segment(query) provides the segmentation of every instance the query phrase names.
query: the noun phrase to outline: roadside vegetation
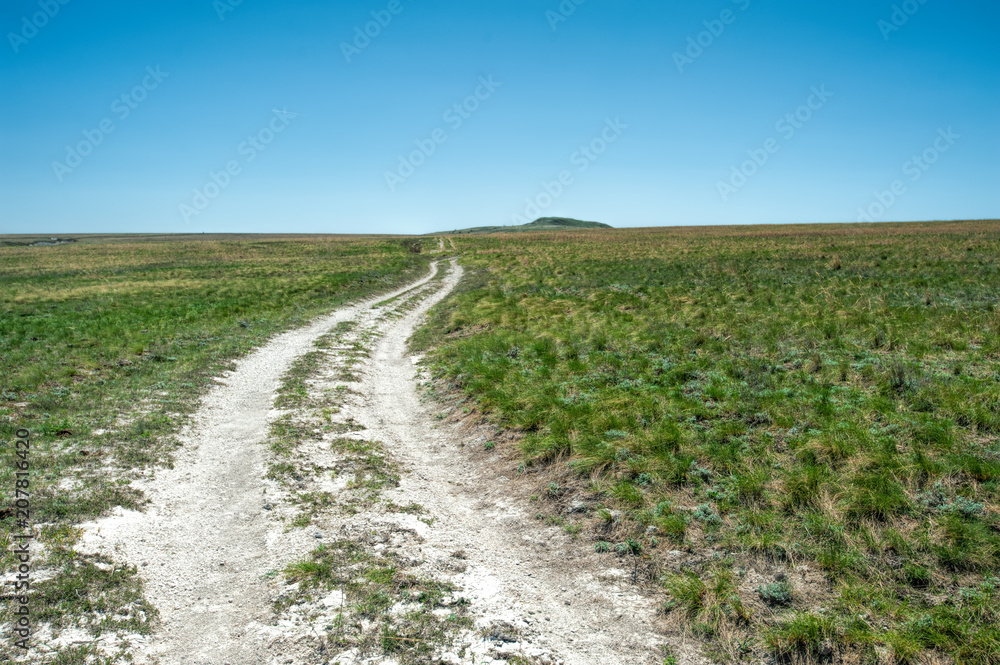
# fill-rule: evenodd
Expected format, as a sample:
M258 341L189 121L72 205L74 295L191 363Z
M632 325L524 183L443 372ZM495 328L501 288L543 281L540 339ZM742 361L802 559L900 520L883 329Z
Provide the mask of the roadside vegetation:
M642 560L647 577L667 590L666 614L673 626L707 642L706 655L720 661L846 662L1000 664L1000 222L936 224L633 230L461 237L457 242L468 276L414 342L429 349L433 371L500 426L520 433L521 472L539 476L539 501L585 527L598 552Z
M76 525L99 516L116 506L140 510L146 500L129 482L170 463L179 444L175 436L214 377L279 331L301 324L348 301L394 288L426 272L429 259L396 240L352 237L269 238L263 237L191 238L84 237L72 244L33 247L14 245L0 246L0 436L11 445L19 428L31 431L31 522L38 539L32 546L34 653L39 658L46 650L61 663L83 662L97 654L93 646L75 647L57 641L65 630L81 630L88 635L150 632L156 613L142 598L142 583L135 570L75 551ZM17 532L14 511L14 447L6 444L0 453L0 574L14 570L10 534ZM0 624L9 627L12 586L3 585ZM14 655L6 628L0 652L4 660Z

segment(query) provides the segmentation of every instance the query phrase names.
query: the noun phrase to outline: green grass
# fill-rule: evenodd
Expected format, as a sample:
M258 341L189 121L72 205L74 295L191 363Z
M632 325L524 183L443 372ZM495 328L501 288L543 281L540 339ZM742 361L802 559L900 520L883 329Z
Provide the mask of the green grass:
M1000 564L1000 223L615 230L456 237L467 277L413 341L415 349L428 349L435 373L501 426L520 432L524 472L539 476L539 502L556 506L583 491L599 501L580 522L559 523L573 535L594 540L597 550L662 567L669 611L708 644L707 654L722 660L853 661L999 663ZM150 630L155 614L110 611L143 602L136 571L72 553L72 525L115 507L141 508L145 498L128 484L139 471L171 463L178 429L214 376L273 334L354 298L390 289L425 271L428 259L384 238L239 238L178 241L96 238L54 247L0 246L0 430L7 441L23 426L33 434L32 516L49 548L35 564L58 573L34 592L46 623L85 626L91 633ZM351 494L365 502L398 479L376 442L335 441L350 456ZM410 582L395 561L365 563L359 610L375 617ZM310 397L306 381L327 352L321 345L284 379L285 405L333 412L338 396ZM302 472L291 454L309 432L291 417L272 429L275 479ZM389 653L425 627L392 625L376 637ZM11 504L14 451L5 446L0 471L0 498ZM303 520L333 508L330 495L302 494ZM777 570L787 575L789 591L745 578L747 571L770 575ZM86 648L59 653L57 662L84 662ZM321 581L327 555L308 561ZM0 541L7 545L13 521L5 516ZM358 338L354 356L362 359L367 340ZM13 563L3 547L0 569ZM817 576L796 576L802 565Z
M146 499L129 484L144 471L169 464L178 445L175 435L215 376L273 335L357 298L392 289L426 272L428 258L409 252L397 240L349 237L244 237L199 239L84 237L78 243L49 247L1 246L0 256L0 436L11 443L18 428L31 430L31 522L56 528L42 531L41 545L60 528L100 516L116 505L141 510ZM133 627L108 623L100 618L117 604L124 608L142 588L133 569L112 568L72 553L72 537L33 560L34 571L54 571L55 577L35 588L31 605L37 618L45 623L76 622L94 634ZM4 446L0 455L0 509L13 504L14 446ZM290 407L301 403L309 362L321 360L317 350L286 381L284 394ZM14 563L7 545L16 525L5 509L0 524L0 570L7 573ZM1 603L0 623L7 621L11 603ZM71 663L86 648L57 656ZM0 645L0 657L10 655L7 637ZM143 629L155 616L147 612Z
M467 600L453 596L455 589L448 584L404 572L405 562L400 561L392 554L373 554L356 542L346 540L320 546L305 559L288 566L283 573L288 581L298 583L297 591L278 603L275 610L279 613L287 607L321 597L333 589L341 590L345 599L337 620L326 629L325 645L336 651L354 648L367 655L375 653L391 656L403 664L429 663L432 655L462 631L471 628L472 622L466 615ZM413 609L401 614L389 612L397 604L414 605ZM444 608L452 610L443 617L433 612Z
M997 663L995 612L989 609L998 592L989 579L1000 567L1000 316L996 286L1000 281L1000 222L971 222L943 224L593 231L520 237L463 237L457 241L468 273L456 293L439 306L413 345L429 349L434 372L501 426L520 432L526 471L538 474L543 488L555 479L564 494L577 487L596 493L603 505L620 511L652 559L680 546L693 559L691 577L671 572L666 579L678 611L690 613L719 656L733 661L771 656L792 660L821 660L834 654L869 662L891 652L899 663L937 656L963 663ZM741 570L791 570L803 564L823 575L803 594L793 588L788 603L764 602L754 585L720 588L719 557ZM599 511L592 524L594 542L607 540ZM543 490L541 499L557 505L561 498Z

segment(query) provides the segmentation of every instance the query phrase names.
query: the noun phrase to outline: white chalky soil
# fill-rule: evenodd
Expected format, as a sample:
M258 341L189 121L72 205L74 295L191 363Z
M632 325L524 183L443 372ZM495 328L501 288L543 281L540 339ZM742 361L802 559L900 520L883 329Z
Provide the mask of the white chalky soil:
M271 407L281 378L296 358L311 350L314 341L342 321L354 321L380 333L368 358L354 370L362 377L337 418L351 418L367 428L357 435L380 441L404 471L400 486L384 494L400 505L421 504L434 521L428 525L405 513L365 512L342 519L356 525L390 526L413 535L389 543L397 554L422 560L422 572L453 583L471 603L470 612L481 627L503 622L522 628L517 643L493 645L488 653L471 642L464 659L449 651L441 654L441 663L482 663L521 653L542 662L572 665L635 665L663 662L658 648L664 641L654 628L657 602L638 593L622 575L602 567L597 557L588 556L589 546L531 518L530 506L514 497L506 479L465 453L457 428L436 421L416 393L418 369L405 344L427 310L446 296L461 279L462 269L452 260L451 272L402 317L378 317L396 305L372 306L430 281L437 271L403 289L337 311L304 328L285 333L243 360L210 391L183 437L185 447L175 466L142 486L152 501L145 513L121 511L86 528L81 547L111 551L126 562L140 566L150 600L161 611L162 627L154 637L137 644L137 662L194 665L362 662L350 654L312 654L289 647L303 628L276 624L271 605L280 587L272 574L307 553L320 540L337 538L332 526L289 530L268 507L281 498L264 478L267 448L263 443L271 422L281 414ZM463 566L454 566L457 551L464 552Z

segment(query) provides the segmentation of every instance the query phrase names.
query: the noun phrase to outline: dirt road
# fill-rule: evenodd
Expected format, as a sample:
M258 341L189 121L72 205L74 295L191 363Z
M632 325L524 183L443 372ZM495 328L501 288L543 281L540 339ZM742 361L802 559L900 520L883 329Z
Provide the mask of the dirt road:
M623 570L609 569L561 529L543 525L482 456L470 456L466 445L483 445L437 417L434 402L422 403L417 391L420 369L407 352L406 342L428 309L447 295L463 276L455 260L403 290L338 310L307 327L281 335L244 360L209 393L183 437L185 452L172 470L164 470L143 488L152 499L147 513L120 512L86 528L81 547L109 552L139 567L148 582L148 594L161 613L163 626L152 639L135 641L136 661L192 665L268 663L393 663L401 661L331 637L348 615L348 589L329 589L274 606L300 586L285 583L278 573L318 545L353 538L370 555L408 563L408 579L433 579L450 588L468 621L431 648L425 662L464 663L505 662L516 655L528 662L576 665L657 663L661 639L653 626L655 603L632 589ZM289 486L265 479L273 455L264 444L273 421L287 414L272 407L283 374L329 330L344 330L308 384L312 395L342 395L336 409L325 408L325 428L296 453L299 466ZM399 478L373 500L344 502L369 485L345 472L343 448L375 440ZM296 522L303 496L320 496L333 508ZM357 620L357 635L374 630L373 619ZM405 615L408 600L404 597L385 616ZM388 510L386 506L420 506L416 509ZM453 618L455 609L434 612Z

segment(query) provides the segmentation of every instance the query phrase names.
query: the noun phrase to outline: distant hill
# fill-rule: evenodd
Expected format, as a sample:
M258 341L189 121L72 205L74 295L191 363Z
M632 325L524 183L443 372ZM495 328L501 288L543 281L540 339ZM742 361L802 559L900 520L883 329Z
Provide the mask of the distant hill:
M449 231L430 235L467 234L483 234L513 232L545 231L552 230L574 230L602 228L607 229L614 228L609 225L597 222L583 221L569 218L553 217L544 217L523 225L507 226L488 226Z

